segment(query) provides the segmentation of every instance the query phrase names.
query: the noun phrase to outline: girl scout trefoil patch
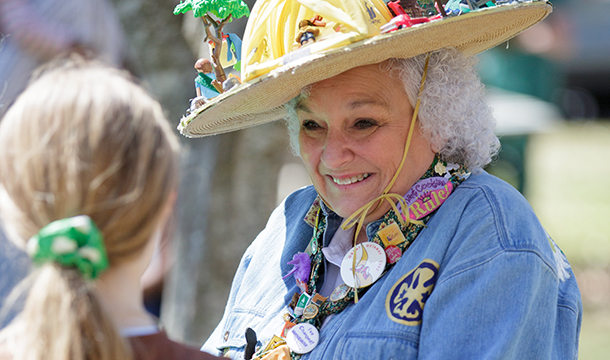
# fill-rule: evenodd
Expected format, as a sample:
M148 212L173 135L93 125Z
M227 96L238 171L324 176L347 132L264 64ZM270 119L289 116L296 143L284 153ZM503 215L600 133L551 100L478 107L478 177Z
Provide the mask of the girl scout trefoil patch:
M387 296L386 301L386 311L389 318L398 323L410 326L421 324L424 305L431 294L437 279L439 265L434 261L429 259L425 259L413 270L399 279L392 287Z

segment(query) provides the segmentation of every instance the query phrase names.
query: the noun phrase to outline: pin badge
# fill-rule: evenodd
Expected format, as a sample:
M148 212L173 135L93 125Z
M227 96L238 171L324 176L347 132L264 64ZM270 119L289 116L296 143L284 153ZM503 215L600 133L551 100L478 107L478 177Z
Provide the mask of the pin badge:
M417 182L407 193L404 197L409 207L408 212L410 219L419 220L430 214L443 204L452 192L453 190L453 184L447 179L443 177L431 177ZM405 215L403 208L399 210Z
M303 318L308 319L312 319L316 317L319 311L319 307L314 304L308 304L310 305L306 306L303 312Z
M327 298L317 293L312 297L311 302L317 305L317 306L321 306Z
M402 232L399 227L396 223L392 223L378 231L380 238L386 247L393 245L398 245L402 243L406 240Z
M308 305L310 298L310 296L306 294L301 294L301 295L294 309L294 313L296 317L301 316L303 313L304 308Z
M312 351L317 345L319 341L319 333L317 329L312 325L308 323L301 323L294 326L287 335L286 342L291 351L297 354L304 354Z
M315 255L318 251L318 246L317 239L313 239L311 243L312 247L311 246L312 250L312 255Z
M386 264L386 255L383 248L378 244L371 242L366 242L357 245L348 252L343 259L341 266L341 276L346 285L357 288L361 288L369 286L379 279L383 272ZM355 270L352 272L353 259L355 255Z
M299 288L303 294L308 292L308 285L304 282L299 279L296 279L296 283Z
M391 245L387 247L386 247L385 251L387 256L388 263L393 264L397 262L402 256L402 251L397 246Z
M285 322L289 322L293 320L293 319L290 313L284 313L283 315L283 319Z
M263 351L263 353L274 349L284 344L285 344L285 340L280 337L276 335L274 335L272 339L268 342Z
M300 293L296 292L295 292L292 297L291 301L289 305L290 308L293 309L295 308L300 297Z
M329 297L330 301L335 302L336 302L342 299L349 293L350 289L350 287L345 284L342 284L335 288Z
M291 331L290 330L297 324L290 321L286 321L284 326L282 330L281 335L282 338L286 338L287 334Z

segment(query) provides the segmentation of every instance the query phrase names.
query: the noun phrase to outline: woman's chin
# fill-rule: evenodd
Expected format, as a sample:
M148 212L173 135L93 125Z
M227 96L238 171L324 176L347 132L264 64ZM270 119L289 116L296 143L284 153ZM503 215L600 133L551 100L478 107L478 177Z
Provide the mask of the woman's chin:
M363 201L361 202L354 202L347 204L337 203L335 202L336 207L335 205L334 207L332 203L330 204L335 213L343 218L347 218L354 214L357 211L362 208L362 206L366 205L368 201Z

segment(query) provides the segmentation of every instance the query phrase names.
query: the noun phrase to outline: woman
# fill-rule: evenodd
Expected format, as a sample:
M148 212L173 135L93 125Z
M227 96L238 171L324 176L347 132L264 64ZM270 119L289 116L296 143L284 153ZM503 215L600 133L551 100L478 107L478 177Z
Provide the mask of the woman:
M198 135L226 131L270 120L285 112L293 145L308 170L313 186L294 191L272 214L267 225L246 252L237 271L223 319L202 349L212 352L216 348L234 358L250 357L250 348L257 343L256 358L418 359L477 358L512 359L575 359L581 315L580 295L568 262L541 225L527 202L514 188L481 170L499 150L491 113L483 98L483 87L476 75L472 54L503 41L544 17L538 13L550 10L545 2L494 6L450 19L434 14L425 18L398 16L392 19L376 1L362 1L359 15L353 13L355 1L327 1L323 7L304 0L292 20L314 16L305 10L320 12L332 30L342 34L359 34L349 46L341 45L346 36L323 35L313 43L274 61L250 64L256 69L246 74L273 67L269 74L244 84L241 90L221 96L181 123L183 134ZM256 6L245 34L257 34L261 25L268 34L275 18L272 6L285 2L269 1ZM370 27L411 22L424 24L387 34L362 33L357 25L364 18ZM260 39L245 37L244 46L259 54L271 54ZM249 115L237 108L228 116L218 112L249 100L249 108L261 110ZM279 109L271 96L294 97ZM279 90L265 94L274 84ZM286 16L286 6L276 12Z
M144 308L139 281L153 255L156 243L172 209L176 193L179 143L169 127L159 104L120 71L77 58L62 62L52 69L46 71L28 87L9 110L0 124L0 213L7 232L15 242L23 246L38 267L26 281L29 291L23 310L0 335L0 359L211 359L215 357L170 341Z

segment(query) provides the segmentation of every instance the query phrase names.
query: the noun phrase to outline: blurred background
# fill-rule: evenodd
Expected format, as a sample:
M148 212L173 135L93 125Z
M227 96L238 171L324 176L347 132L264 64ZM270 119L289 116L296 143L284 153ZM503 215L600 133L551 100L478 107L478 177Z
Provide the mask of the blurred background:
M526 196L547 230L563 250L572 264L583 297L584 313L580 345L580 360L606 359L610 348L610 167L606 165L610 155L610 41L609 0L558 0L549 18L506 43L479 55L481 77L488 87L488 98L496 116L503 149L488 171L506 180ZM271 211L290 192L310 182L299 159L290 154L284 125L277 122L241 131L200 139L181 138L183 146L180 194L172 224L144 281L149 309L160 317L169 335L175 339L200 347L220 319L234 272L245 249L263 227ZM203 41L203 26L191 13L174 17L172 11L179 0L0 0L0 5L18 2L31 5L27 18L57 24L52 28L60 34L80 31L79 44L96 51L110 61L133 72L161 102L172 124L176 126L195 95L194 80L198 73L192 68L196 59L208 55L208 46ZM25 84L33 68L43 62L48 55L16 51L15 42L20 38L3 36L0 42L0 117L10 100L12 90L5 86L8 77L18 74ZM12 302L6 300L7 293L29 269L27 258L0 234L0 305ZM11 27L33 28L26 23L8 19L0 11L0 35ZM241 35L247 19L243 17L228 24L224 31ZM105 18L104 25L91 28L92 21L79 6L92 6L96 19ZM0 316L0 326L6 323L18 308L19 301ZM255 1L245 0L251 9ZM101 41L91 34L101 33ZM62 6L71 8L62 13Z

